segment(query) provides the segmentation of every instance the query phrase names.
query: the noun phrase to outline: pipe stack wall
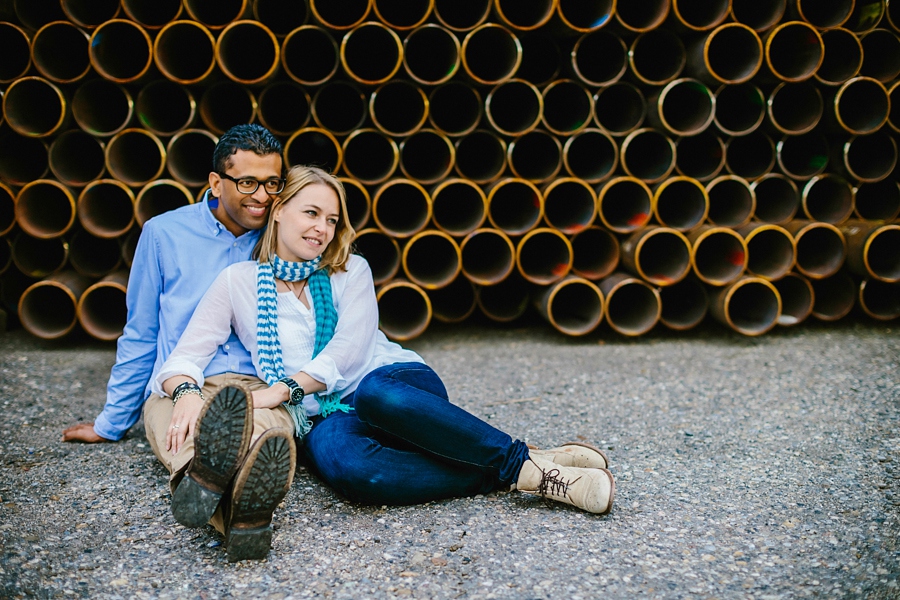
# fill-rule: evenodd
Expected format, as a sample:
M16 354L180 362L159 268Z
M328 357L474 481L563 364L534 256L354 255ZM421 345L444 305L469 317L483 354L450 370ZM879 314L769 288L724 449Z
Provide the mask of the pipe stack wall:
M456 324L479 314L501 325L537 313L563 335L641 335L658 326L683 331L711 319L748 336L813 319L832 322L856 311L876 320L900 319L900 24L884 0L863 15L847 3L655 0L651 2L542 2L421 0L398 12L379 0L234 0L211 12L194 0L149 3L113 0L92 6L50 0L41 12L17 2L0 23L0 43L6 51L0 69L0 305L34 335L52 340L79 328L98 339L113 340L124 327L127 276L141 227L149 218L202 199L217 137L236 123L262 123L284 142L287 164L318 164L338 174L348 191L349 220L358 233L357 248L371 263L385 332L399 341L417 337L435 320Z

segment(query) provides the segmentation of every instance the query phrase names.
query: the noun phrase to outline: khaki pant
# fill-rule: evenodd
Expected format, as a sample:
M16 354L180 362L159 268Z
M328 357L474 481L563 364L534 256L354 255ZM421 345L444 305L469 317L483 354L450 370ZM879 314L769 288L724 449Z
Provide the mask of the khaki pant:
M151 394L143 407L143 418L147 438L155 455L170 473L170 489L173 494L194 455L194 444L192 436L188 436L178 453L174 455L166 449L166 439L173 412L173 405L170 398ZM284 428L292 432L294 428L292 417L282 405L274 409L253 409L253 430L251 438L251 445L266 431L273 428ZM211 398L222 386L242 384L251 391L268 388L268 385L259 378L231 373L226 373L206 378L202 391L205 398ZM224 534L224 528L220 506L209 522L218 530Z

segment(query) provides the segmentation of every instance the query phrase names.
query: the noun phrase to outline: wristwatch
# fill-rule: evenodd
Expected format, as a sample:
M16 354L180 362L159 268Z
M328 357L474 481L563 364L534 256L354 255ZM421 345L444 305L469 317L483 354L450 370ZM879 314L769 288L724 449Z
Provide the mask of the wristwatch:
M292 406L300 405L305 396L305 392L301 386L292 378L288 377L284 377L276 382L282 384L288 387L290 394L289 398L285 403Z

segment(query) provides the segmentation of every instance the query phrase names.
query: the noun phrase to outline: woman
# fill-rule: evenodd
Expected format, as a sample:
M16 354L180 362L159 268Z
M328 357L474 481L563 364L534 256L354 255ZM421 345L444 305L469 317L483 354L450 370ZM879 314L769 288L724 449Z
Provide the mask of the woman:
M378 312L371 270L364 259L349 252L355 233L348 222L344 189L335 177L315 167L296 166L290 170L284 191L272 203L268 227L258 246L258 261L234 264L221 273L200 304L181 340L163 367L155 385L157 393L172 395L177 385L189 382L203 385L203 368L218 345L225 342L232 327L253 357L259 377L269 385L251 393L254 409L286 407L293 417L295 437L301 438L307 459L320 477L347 498L366 504L410 504L512 488L569 504L597 514L610 511L615 485L601 450L573 442L552 450L532 449L449 402L443 383L419 355L388 340L378 328ZM198 416L182 413L173 416L173 445L177 448Z

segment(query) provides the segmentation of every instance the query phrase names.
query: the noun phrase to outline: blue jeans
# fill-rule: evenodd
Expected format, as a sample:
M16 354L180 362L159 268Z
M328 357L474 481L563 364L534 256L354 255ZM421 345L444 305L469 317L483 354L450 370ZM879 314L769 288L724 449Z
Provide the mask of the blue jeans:
M414 504L451 497L467 496L509 487L516 479L528 455L527 446L449 402L446 390L438 375L427 365L419 363L397 363L376 369L366 376L353 394L343 400L354 407L356 411L334 413L325 418L314 417L312 430L304 437L304 450L310 464L322 480L348 499L365 504Z

